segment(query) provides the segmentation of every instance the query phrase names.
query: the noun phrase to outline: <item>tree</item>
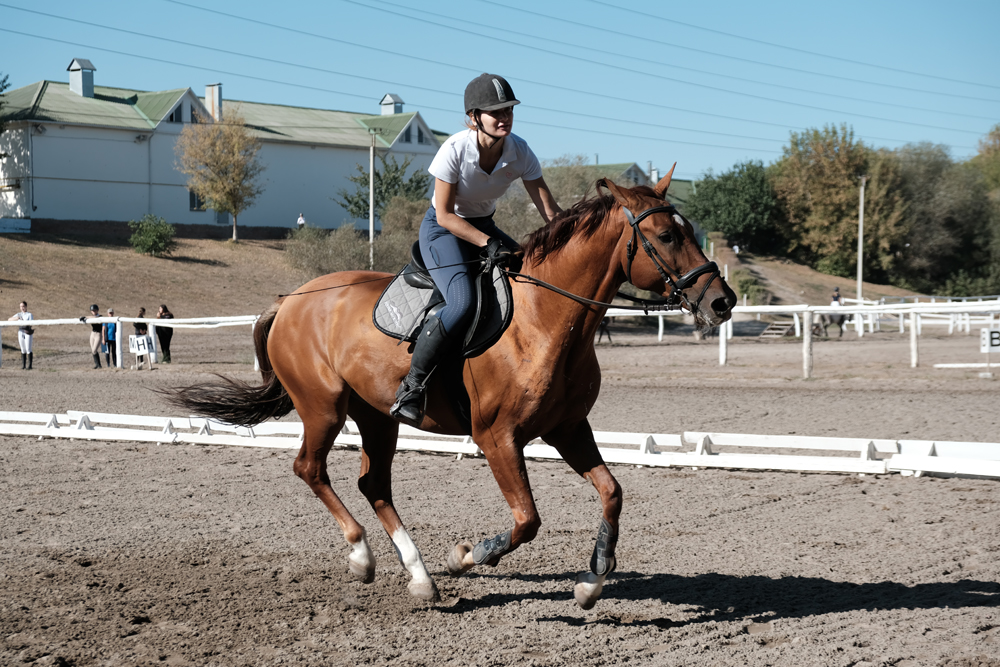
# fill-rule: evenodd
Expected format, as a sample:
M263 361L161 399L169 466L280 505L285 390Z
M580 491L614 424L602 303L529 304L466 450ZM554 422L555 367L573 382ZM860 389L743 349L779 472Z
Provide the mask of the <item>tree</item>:
M857 261L859 182L861 176L868 176L865 200L865 275L873 279L885 279L899 249L905 242L906 229L903 224L905 205L900 193L898 162L891 153L873 151L854 139L853 131L843 125L793 133L781 159L771 167L774 188L784 211L782 218L783 234L793 255L823 272L850 278L855 273Z
M188 187L204 202L202 207L231 214L233 218L233 242L238 240L238 216L250 207L264 190L258 179L265 168L257 156L262 145L238 113L231 113L224 121L209 123L203 119L184 127L175 146L175 152L178 158L177 169L188 177Z
M994 196L1000 197L1000 122L989 131L986 137L979 141L978 152L971 162L985 177L987 186Z
M431 182L430 174L422 170L415 170L407 179L406 172L412 161L412 157L406 157L403 163L399 164L393 155L380 154L381 171L376 167L374 178L374 200L375 216L381 220L386 207L394 197L401 196L408 200L417 201L425 198ZM338 191L339 199L333 198L339 204L354 218L368 218L370 190L369 172L361 165L357 163L356 168L357 174L347 177L357 187L353 193L343 189Z
M776 194L768 178L767 172L761 161L748 161L734 165L731 170L716 177L710 171L704 180L698 182L685 210L688 216L697 221L707 231L720 231L729 242L761 252L773 252L781 249L783 244L778 232L778 221L781 211Z
M6 119L3 113L4 100L0 96L0 136L6 131ZM9 80L9 75L3 75L0 79L0 95L8 88L10 87ZM0 159L7 157L7 154L0 152Z

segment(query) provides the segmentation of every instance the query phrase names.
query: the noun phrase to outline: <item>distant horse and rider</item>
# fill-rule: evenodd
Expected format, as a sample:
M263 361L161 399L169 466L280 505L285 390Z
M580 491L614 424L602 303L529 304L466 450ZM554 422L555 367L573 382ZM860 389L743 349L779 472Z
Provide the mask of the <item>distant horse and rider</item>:
M842 338L848 314L836 314L820 313L818 326L822 329L824 337L828 337L828 327L832 325L837 325L839 332L839 338ZM834 292L831 298L831 306L839 307L843 305L843 300L839 291L839 287L835 287Z
M391 472L400 421L435 434L470 435L484 455L513 516L513 526L479 542L461 541L447 554L447 570L455 577L479 566L496 566L503 556L536 538L541 522L528 478L523 449L540 437L597 490L603 508L588 570L577 576L573 597L584 610L594 605L615 565L623 491L603 460L587 417L598 397L602 378L593 342L612 299L625 282L665 297L640 308L684 308L704 330L729 320L737 299L715 264L704 256L691 225L665 198L673 170L652 187L623 188L604 178L596 182L596 194L564 211L555 204L526 142L510 133L516 97L502 76L483 74L467 86L468 131L449 137L430 166L436 188L411 263L415 274L429 268L431 287L406 303L419 303L420 320L404 327L406 304L386 307L390 320L379 320L378 305L401 277L366 271L341 272L321 277L278 299L260 316L253 333L262 380L259 386L232 379L168 391L171 401L197 414L248 427L296 410L303 423L303 441L293 467L335 518L351 550L347 557L349 572L366 583L375 579L375 558L365 531L331 486L327 457L348 417L355 422L363 440L358 485L392 541L400 561L411 577L407 588L417 599L434 600L439 596L420 553L399 516L392 497ZM526 237L521 247L495 227L492 218L495 201L514 178L522 178L546 224ZM477 348L463 332L490 316L495 308L509 307L499 335ZM404 269L400 275L415 290L421 278ZM499 290L491 303L479 275ZM475 497L455 497L458 506L468 506ZM388 334L390 326L402 325L401 334Z

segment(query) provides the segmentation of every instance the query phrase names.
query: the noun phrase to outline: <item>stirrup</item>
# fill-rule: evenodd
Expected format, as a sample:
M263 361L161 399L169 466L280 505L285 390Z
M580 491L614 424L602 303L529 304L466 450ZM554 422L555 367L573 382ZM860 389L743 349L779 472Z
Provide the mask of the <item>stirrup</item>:
M390 416L406 424L418 428L423 419L425 410L426 390L426 385L411 385L407 376L401 383L396 393L396 400L390 409Z

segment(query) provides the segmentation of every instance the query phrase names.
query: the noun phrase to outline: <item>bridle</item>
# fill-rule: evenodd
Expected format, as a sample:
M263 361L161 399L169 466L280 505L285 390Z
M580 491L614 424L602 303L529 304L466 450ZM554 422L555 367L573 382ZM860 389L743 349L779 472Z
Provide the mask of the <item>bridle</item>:
M634 216L630 210L623 205L622 208L632 229L632 237L628 242L626 248L627 257L626 278L632 285L631 267L637 253L639 241L666 285L670 285L671 293L665 302L674 305L682 303L692 314L696 313L705 294L714 280L720 277L720 272L716 263L711 261L693 269L682 275L671 267L659 254L656 249L639 228L639 223L644 219L656 213L663 212L673 215L680 215L673 205L654 206L641 212L638 216ZM690 302L684 292L696 282L698 277L710 272L711 278L706 283L694 304Z

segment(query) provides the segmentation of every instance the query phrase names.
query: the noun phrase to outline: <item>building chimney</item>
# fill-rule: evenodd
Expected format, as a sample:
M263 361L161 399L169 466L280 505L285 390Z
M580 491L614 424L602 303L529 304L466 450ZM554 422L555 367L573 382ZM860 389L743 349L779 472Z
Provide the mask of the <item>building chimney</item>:
M389 115L398 114L403 112L403 100L398 95L392 94L386 94L382 99L380 103L381 107L381 115Z
M223 117L222 108L222 83L208 84L206 87L205 104L213 118L217 122L221 122Z
M69 86L71 91L83 97L94 98L94 92L93 73L96 69L92 63L86 59L74 59L66 70L70 72Z

